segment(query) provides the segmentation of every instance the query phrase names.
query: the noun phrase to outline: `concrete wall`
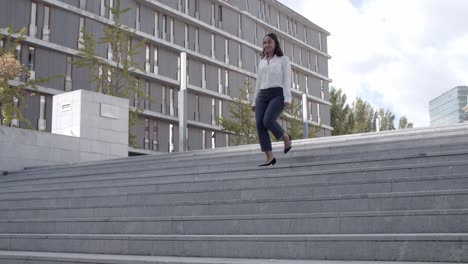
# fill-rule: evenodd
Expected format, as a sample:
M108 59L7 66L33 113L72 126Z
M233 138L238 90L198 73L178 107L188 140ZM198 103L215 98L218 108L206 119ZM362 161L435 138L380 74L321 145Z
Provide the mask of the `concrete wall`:
M64 164L74 162L95 161L123 157L120 155L104 154L98 146L98 141L81 138L53 134L45 132L16 128L4 127L0 127L0 171L12 171L21 170L26 167L41 166Z
M84 90L79 90L53 96L53 103L52 134L30 130L0 127L0 171L9 171L20 170L26 167L37 166L55 165L73 162L94 161L128 156L128 100L105 95Z

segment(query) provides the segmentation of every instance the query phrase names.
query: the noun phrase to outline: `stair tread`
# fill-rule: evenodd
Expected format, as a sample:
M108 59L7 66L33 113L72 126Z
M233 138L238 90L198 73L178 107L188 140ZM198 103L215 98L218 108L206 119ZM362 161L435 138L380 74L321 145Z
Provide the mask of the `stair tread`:
M192 257L155 256L122 255L102 254L88 254L72 253L50 252L18 251L0 251L0 259L4 257L22 259L40 259L44 260L81 261L84 263L93 263L99 261L99 263L110 263L127 264L130 260L133 263L139 263L146 264L150 263L157 264L168 264L172 263L179 264L183 263L192 264L429 264L434 262L415 262L393 261L355 261L323 260L302 260L280 259L259 259L237 258L214 258ZM450 264L454 262L437 262L440 264Z

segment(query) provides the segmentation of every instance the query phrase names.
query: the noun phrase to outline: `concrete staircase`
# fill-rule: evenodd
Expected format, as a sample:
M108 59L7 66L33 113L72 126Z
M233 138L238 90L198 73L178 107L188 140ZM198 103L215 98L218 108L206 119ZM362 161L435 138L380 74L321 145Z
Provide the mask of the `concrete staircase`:
M184 264L344 263L433 262L468 262L468 124L447 127L416 129L293 141L293 150L287 156L281 155L282 144L274 144L278 161L276 166L261 168L256 166L264 161L257 145L162 155L137 157L100 162L27 169L0 177L0 264L30 263L39 264L77 263Z

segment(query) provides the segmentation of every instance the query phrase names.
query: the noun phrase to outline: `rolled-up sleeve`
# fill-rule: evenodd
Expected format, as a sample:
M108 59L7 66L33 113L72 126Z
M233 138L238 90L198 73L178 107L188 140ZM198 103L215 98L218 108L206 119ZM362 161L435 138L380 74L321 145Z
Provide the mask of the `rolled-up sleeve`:
M283 95L285 99L284 102L291 103L292 98L291 93L291 65L289 60L287 56L284 56L283 63L283 82L284 80L283 87Z

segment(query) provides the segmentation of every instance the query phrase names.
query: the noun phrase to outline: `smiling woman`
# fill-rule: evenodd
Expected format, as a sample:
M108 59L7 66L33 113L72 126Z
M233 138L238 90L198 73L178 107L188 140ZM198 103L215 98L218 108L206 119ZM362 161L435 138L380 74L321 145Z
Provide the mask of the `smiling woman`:
M289 108L291 101L291 93L290 89L291 79L291 66L288 57L283 54L277 36L273 33L269 33L263 39L263 56L258 66L257 80L256 85L255 94L252 106L252 110L255 112L255 116L257 128L261 149L266 155L266 162L259 166L266 166L275 165L277 159L273 156L270 136L268 131L271 131L276 138L284 140L284 154L288 153L291 148L292 140L291 136L285 132L281 126L276 122L284 108Z

